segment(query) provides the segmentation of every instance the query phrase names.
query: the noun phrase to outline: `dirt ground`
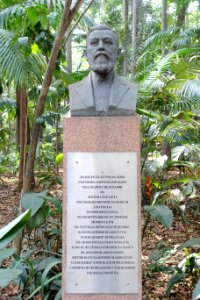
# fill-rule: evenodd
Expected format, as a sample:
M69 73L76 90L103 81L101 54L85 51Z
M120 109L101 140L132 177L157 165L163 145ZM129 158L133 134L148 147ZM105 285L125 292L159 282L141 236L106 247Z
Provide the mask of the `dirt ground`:
M146 234L142 243L142 256L143 278L143 295L142 300L150 300L168 299L165 295L167 283L171 275L161 272L156 272L157 260L152 261L151 258L153 253L158 252L158 248L162 250L165 245L174 245L178 246L190 238L200 236L200 214L199 209L200 205L194 211L191 208L186 214L187 229L188 231L187 235L179 214L175 211L174 216L174 220L170 229L166 229L155 220L151 219L149 225L148 223ZM1 177L0 184L0 228L7 224L10 221L17 216L20 195L17 186L17 181L15 177ZM181 283L172 288L170 299L183 300L191 300L192 288L190 279L188 278L185 283ZM5 289L0 289L0 300L15 299L19 290L15 285L11 284ZM179 251L167 260L164 264L170 266L177 266L178 264L185 256L184 251ZM145 221L146 216L143 212L143 224ZM194 200L200 204L200 198ZM200 252L200 249L196 248L193 250Z

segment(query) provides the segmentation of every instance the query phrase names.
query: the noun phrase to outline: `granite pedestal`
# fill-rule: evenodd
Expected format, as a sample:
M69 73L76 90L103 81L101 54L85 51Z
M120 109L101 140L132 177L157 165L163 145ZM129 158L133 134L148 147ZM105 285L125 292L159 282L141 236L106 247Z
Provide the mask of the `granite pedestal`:
M63 212L63 269L62 300L142 300L141 273L141 217L140 212L141 208L140 181L140 124L138 116L122 117L81 117L65 118L64 123L64 189Z

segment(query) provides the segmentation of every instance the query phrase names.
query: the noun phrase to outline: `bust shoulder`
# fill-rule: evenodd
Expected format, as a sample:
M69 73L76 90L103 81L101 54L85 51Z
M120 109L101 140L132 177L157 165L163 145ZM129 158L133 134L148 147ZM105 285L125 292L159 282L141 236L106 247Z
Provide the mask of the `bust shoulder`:
M123 77L121 76L116 75L116 76L120 82L122 84L128 87L128 88L137 90L138 89L137 84L129 81Z
M69 87L68 85L69 90L73 90L87 83L89 79L89 77L88 79L89 75L83 79L82 80L69 85Z

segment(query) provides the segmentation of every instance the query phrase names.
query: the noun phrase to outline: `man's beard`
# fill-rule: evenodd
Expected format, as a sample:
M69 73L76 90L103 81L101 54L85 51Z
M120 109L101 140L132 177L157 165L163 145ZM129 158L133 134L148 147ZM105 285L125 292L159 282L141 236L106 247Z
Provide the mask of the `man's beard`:
M93 62L90 65L91 70L100 74L107 74L111 71L113 70L114 66L114 61L113 63L112 59L108 58L107 57L103 55L99 55L99 56L95 58Z
M113 64L109 63L95 63L92 65L91 66L92 71L96 72L100 74L106 74L110 72L113 68Z

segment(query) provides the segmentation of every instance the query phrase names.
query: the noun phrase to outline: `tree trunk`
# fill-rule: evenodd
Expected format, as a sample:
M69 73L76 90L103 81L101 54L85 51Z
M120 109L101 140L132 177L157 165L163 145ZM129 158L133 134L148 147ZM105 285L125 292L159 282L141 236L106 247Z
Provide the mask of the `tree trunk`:
M126 75L128 74L128 18L129 20L128 16L129 4L128 0L123 0L123 16L124 38L124 53L123 70L123 74Z
M167 0L162 0L162 29L163 31L167 30Z
M16 111L16 138L17 150L19 149L20 145L20 92L17 88L16 90L16 102L17 106Z
M37 123L37 119L42 115L47 95L52 78L54 69L55 69L56 61L58 55L62 40L66 31L69 27L75 15L79 9L82 4L83 0L77 0L75 5L71 9L72 0L66 0L65 6L62 18L53 46L49 62L40 93L38 101L36 108L35 116L33 125L31 138L30 149L27 162L26 171L26 175L22 193L24 193L31 190L32 178L34 168L34 164L37 144L38 142L40 125Z
M141 13L141 9L143 5L143 1L141 0L131 0L132 19L132 42L133 56L132 54L133 60L132 67L132 71L133 77L135 74L135 70L137 58L137 48L138 40L137 42L139 29L138 26L139 22Z
M21 190L23 186L24 178L25 174L26 158L27 135L27 117L28 113L27 100L27 94L26 89L27 88L23 87L21 89L17 89L16 92L17 103L19 104L19 108L18 121L17 119L18 125L18 129L17 129L19 136L20 155L19 172L19 189Z
M57 103L56 108L57 115L56 120L56 125L55 123L56 129L56 145L55 143L56 157L59 153L59 120L58 116L59 108L59 103ZM56 170L58 176L59 171L59 167L60 166L56 165Z
M67 64L66 69L68 74L71 74L72 72L72 34L73 33L69 34L68 39L66 45L66 56ZM67 33L68 35L68 32Z
M136 47L136 43L137 29L137 0L132 0L132 44L134 49Z
M178 27L185 28L185 21L186 15L190 2L190 0L185 0L181 1L177 0L177 21L176 26Z

